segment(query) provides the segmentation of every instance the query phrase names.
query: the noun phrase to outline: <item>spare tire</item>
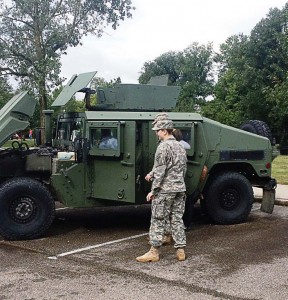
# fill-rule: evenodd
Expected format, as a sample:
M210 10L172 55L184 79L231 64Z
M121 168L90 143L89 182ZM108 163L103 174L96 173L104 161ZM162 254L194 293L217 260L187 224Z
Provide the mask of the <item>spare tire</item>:
M271 131L269 127L265 122L258 120L249 120L240 126L240 129L268 138L270 141L272 145L273 141L273 140Z

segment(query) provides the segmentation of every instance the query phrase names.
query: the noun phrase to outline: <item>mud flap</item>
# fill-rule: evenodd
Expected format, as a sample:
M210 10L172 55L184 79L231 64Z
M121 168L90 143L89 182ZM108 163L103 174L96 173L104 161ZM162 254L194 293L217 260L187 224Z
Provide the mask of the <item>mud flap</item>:
M275 198L275 189L269 190L263 189L263 197L261 206L260 210L263 212L272 214L274 208Z

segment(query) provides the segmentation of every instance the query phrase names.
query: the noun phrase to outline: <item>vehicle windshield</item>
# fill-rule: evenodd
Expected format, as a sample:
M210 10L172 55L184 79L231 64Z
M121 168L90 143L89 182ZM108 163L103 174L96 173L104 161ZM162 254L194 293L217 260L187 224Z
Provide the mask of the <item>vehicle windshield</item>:
M56 131L55 140L56 145L62 149L70 150L70 151L74 149L74 147L73 143L76 137L80 135L81 130L82 122L80 118L77 119L73 118L66 118L64 119L60 119L58 122Z

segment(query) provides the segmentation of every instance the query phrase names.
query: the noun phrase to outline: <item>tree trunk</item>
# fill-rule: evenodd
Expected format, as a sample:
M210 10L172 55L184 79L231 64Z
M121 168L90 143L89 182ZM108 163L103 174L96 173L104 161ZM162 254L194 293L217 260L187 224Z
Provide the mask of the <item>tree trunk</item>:
M41 137L41 144L44 144L45 140L44 141L45 125L45 120L43 112L43 110L47 109L47 99L45 81L45 75L40 76L42 77L39 81L39 95L40 113L40 119Z

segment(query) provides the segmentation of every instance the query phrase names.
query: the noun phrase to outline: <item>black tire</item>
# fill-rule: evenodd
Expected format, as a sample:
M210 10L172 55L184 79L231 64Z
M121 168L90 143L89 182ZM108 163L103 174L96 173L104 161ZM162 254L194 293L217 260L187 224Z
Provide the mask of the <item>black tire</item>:
M246 221L248 216L251 211L253 203L253 192L252 187L250 183L247 178L242 175L238 173L232 172L219 174L212 182L207 192L207 196L205 200L207 211L212 220L218 224L233 224L240 223Z
M29 178L19 177L7 181L0 186L0 210L1 214L0 223L0 233L5 239L12 240L32 239L40 237L49 228L53 221L55 212L55 205L54 200L49 191L43 184L36 180Z
M200 204L201 212L202 214L207 215L208 213L206 202L206 200L205 200L206 198L201 198L200 200Z
M240 129L265 137L269 139L272 144L273 141L272 134L270 129L268 125L264 122L259 120L250 120L241 125Z
M194 202L192 198L193 197L187 197L185 204L185 211L183 217L183 221L184 225L186 228L190 228L193 219L194 209Z

